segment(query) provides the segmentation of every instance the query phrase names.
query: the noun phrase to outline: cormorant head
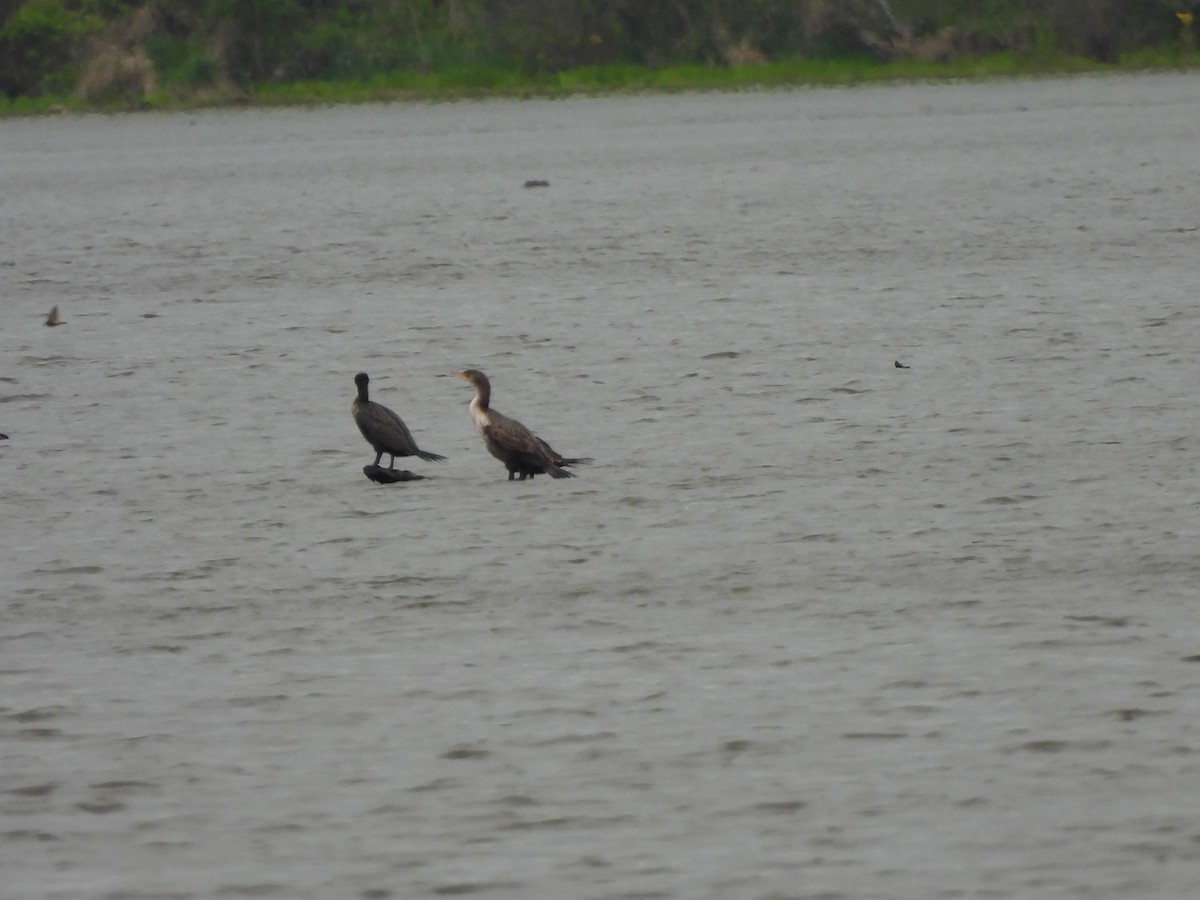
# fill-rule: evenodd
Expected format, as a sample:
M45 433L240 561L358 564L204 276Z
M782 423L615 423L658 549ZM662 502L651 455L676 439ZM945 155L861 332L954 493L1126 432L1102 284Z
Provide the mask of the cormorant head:
M469 382L475 386L481 383L487 383L487 378L481 371L474 369L467 370L455 373L457 377Z

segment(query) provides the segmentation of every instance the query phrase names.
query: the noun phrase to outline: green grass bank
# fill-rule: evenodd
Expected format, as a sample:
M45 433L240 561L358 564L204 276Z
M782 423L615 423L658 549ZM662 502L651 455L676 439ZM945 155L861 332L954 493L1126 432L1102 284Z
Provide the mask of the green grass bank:
M1083 57L1061 56L1033 59L1009 52L944 61L904 60L889 62L867 59L778 61L749 66L676 65L657 68L628 64L591 66L554 73L531 74L494 68L461 69L428 73L398 72L350 80L303 80L181 92L164 89L152 90L133 102L120 96L99 102L72 93L0 99L0 117L93 112L163 111L226 107L272 107L382 102L439 102L487 98L548 98L584 95L751 90L912 82L940 82L1021 77L1038 77L1144 71L1200 71L1200 52L1140 52L1126 54L1116 62L1102 62Z
M648 0L145 0L0 0L0 117L88 111L170 110L235 105L262 106L714 90L1019 77L1143 70L1194 70L1200 67L1196 36L1200 0Z

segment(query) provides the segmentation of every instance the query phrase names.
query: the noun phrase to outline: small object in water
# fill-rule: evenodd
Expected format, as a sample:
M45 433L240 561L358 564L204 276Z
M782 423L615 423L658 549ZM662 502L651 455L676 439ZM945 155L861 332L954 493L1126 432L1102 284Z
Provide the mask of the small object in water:
M403 481L422 480L426 477L407 470L386 469L380 466L370 464L363 467L363 472L371 481L381 484L397 483Z
M388 453L391 458L388 469L393 471L396 456L416 456L427 461L444 460L445 456L420 450L405 424L397 414L388 408L368 399L369 376L365 373L358 373L355 377L357 395L352 404L352 415L360 431L377 453L373 467L378 467L383 453Z
M894 363L894 367L900 369L906 369L911 368L909 364L902 363L897 359Z
M477 391L469 406L470 415L491 454L504 463L508 471L508 480L532 478L539 474L548 474L553 478L574 477L565 467L592 462L591 458L564 458L546 442L535 435L521 423L490 408L490 381L480 370L469 369L455 374L470 383Z
M544 179L532 179L525 181L524 186L526 188L540 188L549 186L549 181Z
M64 324L64 321L60 318L57 304L51 310L45 322L45 325L52 327Z
M6 434L0 433L0 440L8 440L9 436Z

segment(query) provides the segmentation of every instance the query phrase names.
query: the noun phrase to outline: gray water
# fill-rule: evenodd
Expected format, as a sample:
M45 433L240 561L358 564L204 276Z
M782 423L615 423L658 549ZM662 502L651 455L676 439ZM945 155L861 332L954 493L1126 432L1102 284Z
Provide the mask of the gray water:
M0 481L0 894L5 898L796 898L1187 897L1200 893L1200 678L1197 396L1200 77L1158 76L739 94L12 120L0 123ZM493 377L495 407L526 422L565 454L596 458L573 479L511 482L471 429L468 386L446 374L473 365ZM355 372L446 462L399 461L428 479L383 487L362 477L373 456L348 415ZM41 324L56 303L66 325Z

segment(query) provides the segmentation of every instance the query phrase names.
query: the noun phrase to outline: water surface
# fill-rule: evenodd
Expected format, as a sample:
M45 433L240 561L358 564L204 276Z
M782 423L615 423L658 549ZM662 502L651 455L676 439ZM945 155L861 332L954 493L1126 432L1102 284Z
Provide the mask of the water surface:
M0 124L0 432L0 567L0 894L24 898L390 897L717 898L1184 897L1200 892L1200 835L1192 787L1200 771L1200 689L1196 256L1200 184L1193 175L1200 78L1155 76L767 93L14 120ZM468 386L446 374L473 365L491 375L496 407L523 420L566 454L596 457L575 479L510 482L471 429ZM358 370L443 463L406 462L428 480L379 487L360 473L374 456L348 416ZM56 303L67 325L40 324Z

